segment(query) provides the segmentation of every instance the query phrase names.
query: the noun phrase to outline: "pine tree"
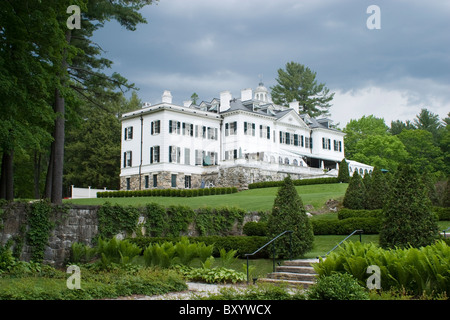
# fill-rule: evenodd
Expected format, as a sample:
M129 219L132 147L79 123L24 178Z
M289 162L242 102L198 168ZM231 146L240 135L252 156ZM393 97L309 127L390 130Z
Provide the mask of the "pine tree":
M392 248L397 247L404 248L409 246L418 247L429 245L435 240L438 234L438 228L436 219L431 210L431 203L427 195L427 191L420 178L416 170L410 165L403 165L397 172L393 184L391 194L389 200L383 209L383 220L380 235L380 245L385 248Z
M339 166L338 179L339 182L347 183L350 181L350 177L349 173L348 164L344 158L341 162Z
M375 167L372 176L372 182L369 188L366 185L366 209L373 210L382 209L388 197L390 192L389 185L384 173L383 173L379 167Z
M307 215L301 198L297 192L290 177L289 176L284 179L284 183L279 189L273 205L271 214L268 223L268 235L272 238L287 230L293 231L292 235L292 258L301 256L312 249L314 237L313 233L312 226ZM290 240L288 234L276 240L276 251L279 257L285 258L289 258L289 254Z
M358 210L361 209L365 209L366 193L365 187L361 178L361 177L356 170L350 180L349 185L347 189L344 197L343 204L345 208Z

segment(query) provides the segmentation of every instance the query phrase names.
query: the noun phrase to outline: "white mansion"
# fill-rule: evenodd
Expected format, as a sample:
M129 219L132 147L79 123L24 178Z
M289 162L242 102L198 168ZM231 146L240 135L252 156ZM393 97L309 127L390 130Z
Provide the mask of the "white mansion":
M299 115L299 104L295 101L287 107L276 105L271 101L269 91L260 83L256 90L248 89L242 90L240 98L233 98L229 91L220 92L220 98L194 105L191 101L186 101L182 106L173 104L171 93L166 90L162 97L162 102L155 105L144 104L142 109L127 113L122 116L122 131L121 190L138 190L150 188L198 188L214 186L246 188L249 183L282 179L289 174L295 179L330 176L337 176L339 164L344 157L344 133L331 127L331 119L315 119L305 115ZM372 170L372 167L353 162L349 165L352 170Z

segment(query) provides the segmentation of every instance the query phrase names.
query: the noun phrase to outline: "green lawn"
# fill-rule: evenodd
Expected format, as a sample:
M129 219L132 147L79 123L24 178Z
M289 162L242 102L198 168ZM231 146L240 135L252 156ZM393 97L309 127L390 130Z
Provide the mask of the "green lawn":
M147 203L154 202L167 206L172 205L186 205L194 209L205 206L212 207L232 206L241 208L248 211L271 210L278 188L266 188L247 190L232 194L223 195L205 196L189 198L179 197L144 197L122 198L106 198L84 199L73 199L63 201L66 203L89 205L100 205L106 202L117 203L123 205L143 205ZM330 199L338 199L344 196L348 184L343 183L339 184L328 184L297 186L296 188L303 201L304 205L312 205L316 211L324 206L325 202Z

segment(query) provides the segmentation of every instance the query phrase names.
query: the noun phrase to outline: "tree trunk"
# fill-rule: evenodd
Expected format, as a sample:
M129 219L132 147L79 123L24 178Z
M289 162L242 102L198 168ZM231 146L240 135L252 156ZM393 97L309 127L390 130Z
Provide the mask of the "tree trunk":
M55 88L55 106L54 110L57 116L55 121L54 136L54 142L52 160L52 177L51 198L51 202L55 204L62 204L63 184L63 175L64 153L65 127L65 101L59 88ZM65 50L62 61L61 68L61 87L66 86L67 58L67 51ZM66 30L66 40L69 45L71 39L71 30Z
M3 151L1 170L0 185L0 198L8 200L14 200L14 188L13 165L13 159L14 153L11 149L11 151Z
M41 164L41 153L37 151L35 151L34 156L34 198L36 199L40 199L40 184Z
M1 164L0 181L0 199L6 199L6 171L5 164L6 162L4 158L5 154L4 152L1 158L2 160Z
M52 151L54 151L52 158L52 175L51 202L55 204L62 204L63 175L64 150L65 126L65 120L64 116L65 110L64 99L61 95L59 89L55 89L55 113L58 115L55 121L54 136L54 146Z
M45 199L49 199L51 198L53 173L53 153L54 155L53 147L53 143L52 141L50 148L50 153L48 161L48 167L46 176L46 180L44 193L44 197Z

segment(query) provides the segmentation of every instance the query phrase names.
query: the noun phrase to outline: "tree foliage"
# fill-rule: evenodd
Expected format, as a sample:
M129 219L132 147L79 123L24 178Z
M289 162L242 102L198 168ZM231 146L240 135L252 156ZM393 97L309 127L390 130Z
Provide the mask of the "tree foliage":
M383 210L383 220L380 235L380 245L385 248L392 248L396 247L405 248L409 246L418 247L429 245L436 239L438 232L437 221L431 210L431 203L427 195L427 192L416 170L410 165L402 165L397 172L394 181L389 199Z
M390 193L390 187L389 182L385 174L381 171L379 167L375 167L372 173L372 179L369 187L366 184L366 203L365 205L366 209L373 210L378 209L382 209L387 200Z
M362 179L360 175L355 171L352 176L348 187L344 196L343 203L344 207L350 209L358 210L365 209L366 192L364 184Z
M299 257L312 249L313 241L313 232L311 224L304 208L303 203L289 176L284 179L284 183L279 189L277 193L268 223L268 234L271 239L285 231L293 231L292 236L292 258ZM276 240L276 245L278 256L285 258L289 258L289 245L290 247L289 237L286 235Z
M115 20L127 30L135 30L137 25L146 21L139 11L143 7L151 4L154 0L132 0L128 1L108 0L43 0L37 1L17 0L0 2L0 94L2 98L0 117L0 153L2 162L0 180L0 197L9 199L31 193L20 186L14 193L14 180L25 184L25 177L28 173L30 189L34 184L34 195L38 198L41 194L41 171L46 174L45 197L51 198L53 203L60 203L62 198L65 132L65 125L87 116L80 112L80 106L90 106L91 110L101 109L109 114L116 114L109 107L112 101L120 99L123 91L135 87L117 73L106 74L105 69L111 68L113 62L101 56L103 52L98 44L92 41L93 32L103 27L106 21ZM66 23L68 17L67 8L71 5L78 5L81 10L81 29L70 30ZM20 166L17 175L13 170L16 166Z
M271 88L272 92L271 93L274 103L287 106L291 101L298 101L300 108L299 112L308 114L312 117L316 117L322 115L327 115L330 107L330 103L334 96L334 93L331 93L324 83L318 83L316 79L316 72L314 72L309 68L301 64L293 62L288 62L285 67L285 70L281 69L278 70L278 78L276 79L278 84Z
M348 164L345 158L341 161L341 162L339 166L338 179L339 183L340 182L348 183L350 180Z

